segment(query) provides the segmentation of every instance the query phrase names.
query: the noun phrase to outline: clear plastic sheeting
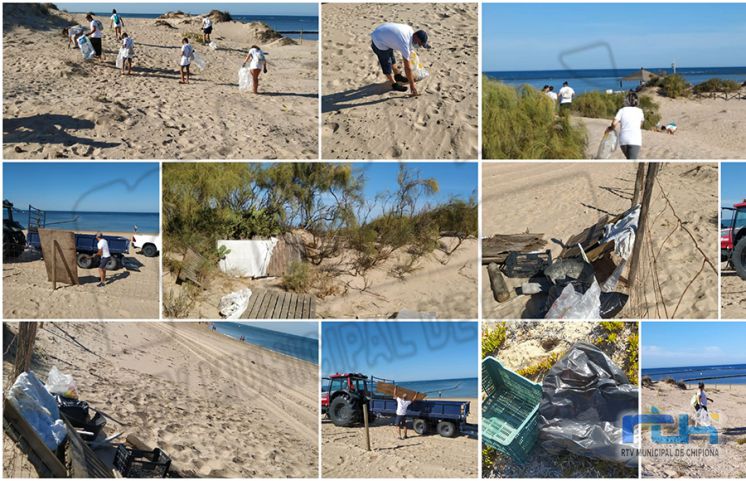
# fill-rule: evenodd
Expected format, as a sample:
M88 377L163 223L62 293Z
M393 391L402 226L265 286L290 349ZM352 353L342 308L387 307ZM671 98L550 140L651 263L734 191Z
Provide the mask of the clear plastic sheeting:
M228 319L240 319L247 308L252 292L249 288L245 288L222 297L218 306L219 312L222 317Z
M572 283L566 285L551 306L545 317L548 319L600 319L601 298L600 300L601 290L594 277L589 288L583 293L578 292Z
M238 83L240 91L253 91L253 80L250 71L248 67L241 67L238 72Z
M551 454L557 455L567 451L585 457L619 463L636 468L638 459L633 445L623 443L622 422L624 416L638 414L638 388L630 383L624 372L615 365L607 355L594 346L578 342L554 365L544 379L542 400L539 409L540 442L543 448Z
M32 372L25 372L18 377L7 393L7 398L50 450L54 451L63 442L67 435L67 429L60 417L59 410L55 400Z
M596 159L609 159L613 152L617 150L619 142L618 140L618 136L615 130L608 130L604 135L599 145L596 156Z
M71 399L78 399L77 386L72 375L68 374L65 374L58 370L56 366L53 366L48 373L47 382L45 387L48 392L52 394L58 394Z
M207 61L200 55L195 51L193 53L193 61L196 66L201 70L205 69L207 65Z

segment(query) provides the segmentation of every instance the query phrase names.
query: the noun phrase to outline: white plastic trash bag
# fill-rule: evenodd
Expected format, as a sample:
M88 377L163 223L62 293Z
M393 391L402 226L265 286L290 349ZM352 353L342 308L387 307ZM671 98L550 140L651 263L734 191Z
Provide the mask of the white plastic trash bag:
M584 294L577 292L572 284L565 286L560 295L554 302L545 317L548 319L601 319L600 313L601 303L600 299L601 291L600 287L594 277L592 284Z
M209 46L212 50L216 50L218 49L218 45L213 41L212 40L209 44Z
M63 373L58 370L56 365L49 370L46 386L45 385L47 391L52 394L58 394L70 399L78 399L77 387L72 375Z
M421 81L429 76L429 72L425 68L416 52L412 51L410 58L410 63L415 82Z
M67 434L66 426L60 418L59 409L54 399L32 372L25 372L18 377L7 393L7 398L39 436L47 447L54 451L64 440Z
M218 306L220 315L224 318L229 319L240 319L247 308L252 292L249 288L245 288L222 297Z
M79 37L77 41L78 45L83 56L84 60L88 60L92 59L95 55L95 51L92 44L90 40L87 36L83 35L83 36Z
M253 79L251 75L249 67L243 67L239 69L238 76L238 83L240 91L253 91Z
M604 228L604 234L603 243L609 242L613 240L615 243L615 253L626 260L631 256L635 241L636 233L638 227L641 208L639 204L629 211L627 215L613 224L607 224Z
M194 53L193 51L193 59L194 63L200 70L204 70L205 69L207 65L207 61L202 57L195 51Z
M609 159L614 151L618 148L618 136L615 130L608 130L604 135L597 151L596 159Z
M124 58L126 49L120 47L118 55L116 59L116 68L121 69L123 65Z

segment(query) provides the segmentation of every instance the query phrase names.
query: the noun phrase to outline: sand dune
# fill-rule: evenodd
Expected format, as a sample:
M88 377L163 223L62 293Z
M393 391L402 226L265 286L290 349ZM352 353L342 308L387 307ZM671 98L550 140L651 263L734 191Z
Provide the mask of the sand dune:
M135 434L147 444L162 447L181 472L192 477L316 477L318 473L318 366L228 338L208 330L205 325L146 323L58 323L61 327L94 353L87 352L68 340L53 323L45 323L36 342L44 365L34 369L45 378L46 370L54 365L75 377L81 398L123 423L108 422L107 429ZM12 364L4 362L4 373L6 377Z
M705 260L716 267L718 256L718 231L717 220L718 198L718 169L716 164L693 164L669 163L662 166L652 203L651 247L656 256L657 281L645 276L641 281L645 297L635 301L635 309L621 312L622 316L653 318L717 318L717 273ZM520 164L486 163L483 167L482 235L488 237L495 234L542 233L554 257L561 252L563 242L597 222L604 213L619 214L629 209L637 167L634 163L604 163ZM541 303L532 296L515 296L501 305L493 299L485 266L482 274L483 315L484 319L510 319L536 316ZM507 279L509 287L518 288L525 279ZM661 185L672 203L670 207L661 193ZM652 261L645 253L644 263L649 266Z
M410 429L406 440L397 439L397 430L393 424L393 418L382 418L375 421L370 428L372 452L365 451L364 429L360 427L337 427L325 418L322 422L322 477L329 478L472 478L477 477L477 440L464 435L454 438L445 438L438 435L419 436ZM478 418L478 404L476 399L459 399L471 401L468 423L476 423Z
M678 128L674 135L644 129L641 159L742 159L746 152L746 100L698 99L671 99L654 94L654 99L660 106L661 122L666 123L674 121ZM595 156L602 137L610 122L604 119L578 118L586 126L588 137L588 145L586 153L589 159ZM620 149L611 156L616 159L625 159Z
M194 49L209 63L203 73L193 64L191 85L179 85L178 63L182 36L200 31L198 21L168 20L173 28L156 25L153 19L125 19L125 29L136 42L132 76L121 76L114 64L119 46L105 18L104 41L105 63L83 61L79 50L66 48L67 39L60 34L61 27L71 23L85 24L84 17L53 11L53 17L40 17L6 4L4 22L4 100L3 104L4 136L3 154L7 158L94 158L203 159L214 158L289 159L318 157L318 64L317 41L304 41L302 45L283 45L283 41L264 43L256 39L257 28L236 22L217 23L213 38L220 48L215 51L199 44ZM260 96L238 91L237 74L247 50L254 43L259 43L268 53L269 73L260 77Z
M476 4L329 4L322 7L323 38L322 69L322 110L323 114L322 145L323 157L330 159L474 159L478 156L477 132L478 114L478 24ZM370 45L370 34L375 27L384 22L405 23L428 32L432 49L419 52L431 75L418 85L421 96L410 99L409 94L390 91Z

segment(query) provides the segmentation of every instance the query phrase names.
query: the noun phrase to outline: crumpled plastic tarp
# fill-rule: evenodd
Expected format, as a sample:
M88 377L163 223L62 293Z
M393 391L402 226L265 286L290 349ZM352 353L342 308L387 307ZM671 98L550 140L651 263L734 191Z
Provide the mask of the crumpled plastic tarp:
M48 448L53 451L63 442L67 435L67 429L60 417L59 410L55 400L32 372L23 372L7 392L7 398L29 424Z
M633 209L627 215L613 224L607 224L604 228L604 235L602 244L613 240L615 243L614 248L616 254L626 260L631 256L635 240L636 233L638 226L641 207L639 204Z
M219 303L218 307L220 315L224 318L231 319L240 319L242 314L245 312L252 294L252 290L245 288L238 291L233 292L222 297Z
M638 413L638 388L630 383L626 375L604 353L594 346L578 342L554 365L544 379L542 399L539 410L540 443L545 450L556 455L566 451L589 458L610 461L636 467L638 460L634 446L622 442L622 417Z
M601 316L600 312L601 304L600 296L601 292L598 282L594 278L589 288L583 293L578 292L572 283L566 285L551 306L545 317L548 319L599 319Z

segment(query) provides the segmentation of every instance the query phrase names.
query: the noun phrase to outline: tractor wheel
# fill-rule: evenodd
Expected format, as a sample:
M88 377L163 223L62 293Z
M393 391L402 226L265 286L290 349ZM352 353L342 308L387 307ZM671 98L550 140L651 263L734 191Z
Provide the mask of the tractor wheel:
M417 418L413 420L413 430L419 435L424 435L428 434L429 428L428 422L425 419Z
M331 403L329 407L328 414L329 418L335 426L346 427L352 426L360 416L357 412L359 409L358 403L350 400L343 396L337 396Z
M733 250L731 257L731 261L737 273L742 279L746 280L746 235L738 241Z
M441 436L450 438L455 437L457 431L456 427L454 423L449 421L439 421L437 425L437 431Z
M92 256L89 255L84 253L79 253L77 256L77 263L80 268L85 269L90 269L93 265L93 260Z
M154 257L157 255L158 251L155 245L153 244L147 244L143 246L142 251L143 255L147 257Z

